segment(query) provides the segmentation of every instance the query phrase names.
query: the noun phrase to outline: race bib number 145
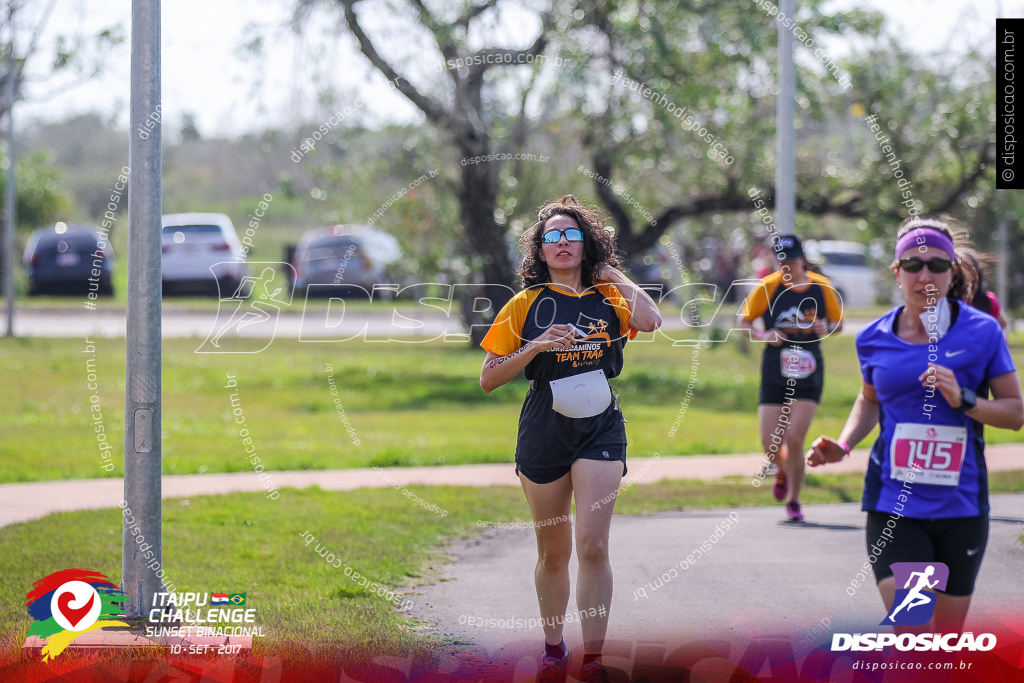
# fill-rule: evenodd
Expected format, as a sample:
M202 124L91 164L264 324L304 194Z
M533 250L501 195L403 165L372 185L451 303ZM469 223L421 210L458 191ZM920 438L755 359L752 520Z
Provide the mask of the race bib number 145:
M957 486L965 454L966 427L939 426L911 423L898 423L894 431L890 451L890 477L902 481L910 480L928 484L951 486Z

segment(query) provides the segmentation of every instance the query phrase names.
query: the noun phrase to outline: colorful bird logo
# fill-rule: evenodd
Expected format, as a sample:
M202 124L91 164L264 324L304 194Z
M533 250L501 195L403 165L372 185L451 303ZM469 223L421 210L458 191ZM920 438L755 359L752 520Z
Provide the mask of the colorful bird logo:
M42 651L44 661L52 659L61 653L81 634L109 626L129 626L124 622L102 619L120 614L126 597L105 575L90 569L71 568L55 572L35 582L31 591L27 594L26 603L28 614L35 620L27 635L35 635L47 642Z

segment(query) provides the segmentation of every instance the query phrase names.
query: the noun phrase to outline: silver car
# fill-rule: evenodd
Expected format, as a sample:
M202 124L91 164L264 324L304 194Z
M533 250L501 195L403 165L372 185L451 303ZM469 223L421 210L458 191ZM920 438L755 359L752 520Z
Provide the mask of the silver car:
M219 291L221 298L232 297L247 274L246 254L230 219L225 214L209 213L164 214L162 222L162 280L164 293L183 290Z

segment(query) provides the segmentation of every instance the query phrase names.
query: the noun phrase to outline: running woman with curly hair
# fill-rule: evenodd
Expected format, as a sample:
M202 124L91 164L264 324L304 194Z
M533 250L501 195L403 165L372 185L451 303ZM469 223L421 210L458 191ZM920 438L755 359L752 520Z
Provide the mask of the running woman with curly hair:
M619 270L612 234L603 228L595 212L569 195L540 209L537 221L521 237L526 254L520 274L525 287L502 308L481 344L487 354L481 371L480 386L488 393L524 372L531 384L520 415L515 460L518 475L534 520L538 551L535 582L545 636L545 652L538 680L565 680L568 655L562 631L570 590L569 563L573 544L570 514L573 497L576 502L576 547L578 556L577 605L581 618L584 653L581 681L605 681L608 676L600 661L612 594L612 579L608 543L615 494L626 471L625 420L607 381L621 372L624 344L639 331L655 331L662 322L655 301Z

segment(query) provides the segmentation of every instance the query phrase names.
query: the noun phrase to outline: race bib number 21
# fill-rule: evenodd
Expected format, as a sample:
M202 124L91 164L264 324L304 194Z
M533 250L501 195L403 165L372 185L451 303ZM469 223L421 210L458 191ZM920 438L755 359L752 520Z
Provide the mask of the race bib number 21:
M894 431L890 451L890 477L902 481L915 481L927 484L950 486L957 486L965 454L966 427L938 426L910 423L898 423Z

